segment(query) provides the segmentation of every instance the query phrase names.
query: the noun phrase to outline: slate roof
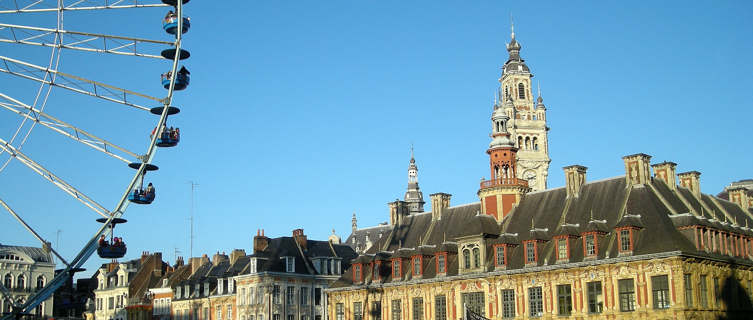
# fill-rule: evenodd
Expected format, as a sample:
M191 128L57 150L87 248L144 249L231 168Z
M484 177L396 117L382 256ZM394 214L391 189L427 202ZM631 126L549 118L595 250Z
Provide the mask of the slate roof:
M0 244L0 252L15 252L20 253L31 258L34 262L49 263L53 262L51 254L46 252L41 248L36 247L18 246L12 246Z
M747 212L732 202L705 194L699 197L689 190L679 185L673 191L660 179L652 179L649 184L628 186L624 176L584 183L578 197L568 197L565 187L530 193L499 223L490 216L477 214L481 208L479 202L444 209L440 220L433 220L431 213L412 214L404 217L400 225L379 226L381 238L371 240L375 243L355 261L364 264L364 283L390 283L417 279L411 273L411 257L419 254L424 255L420 279L458 275L458 245L464 241L483 239L486 249L485 273L494 271L493 245L509 244L506 270L530 268L525 262L525 241L538 241L538 260L532 267L557 264L556 241L550 241L557 236L568 235L570 248L569 263L582 261L666 253L689 254L732 260L753 265L750 260L696 249L693 231L686 227L703 226L753 236L753 230L744 226L753 227L753 212ZM596 231L598 257L584 257L583 232ZM620 252L617 228L633 229L633 252ZM448 272L443 275L436 275L434 253L448 252ZM391 279L391 258L402 258L402 278ZM353 273L348 269L332 288L353 286ZM369 266L373 260L382 260L379 281L375 281ZM365 229L358 229L349 239L361 239ZM455 250L445 250L448 246Z

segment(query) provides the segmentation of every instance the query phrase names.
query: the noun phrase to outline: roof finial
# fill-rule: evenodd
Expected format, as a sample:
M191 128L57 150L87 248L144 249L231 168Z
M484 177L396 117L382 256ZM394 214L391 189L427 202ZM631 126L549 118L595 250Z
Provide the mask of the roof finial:
M411 159L414 159L414 146L412 142L411 143L410 149L411 153Z
M541 97L541 94L540 81L537 81L538 93L538 97Z
M590 221L591 221L595 220L593 218L593 209L591 209L590 212Z
M534 220L532 217L531 222L531 230L534 230L535 228Z
M512 13L510 13L511 25L511 38L514 39L515 39L514 26L514 21Z

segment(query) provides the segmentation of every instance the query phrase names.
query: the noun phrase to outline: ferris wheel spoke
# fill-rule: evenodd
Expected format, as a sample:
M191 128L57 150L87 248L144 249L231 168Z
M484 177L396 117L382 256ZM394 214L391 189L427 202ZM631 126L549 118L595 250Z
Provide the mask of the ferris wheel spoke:
M8 101L4 102L0 101L0 106L27 119L35 122L65 136L126 163L130 163L135 162L133 158L141 160L143 157L133 152L87 132L77 127L67 123L37 109L23 103L0 92L0 97ZM128 160L126 157L132 157ZM124 154L114 153L119 152Z
M133 91L128 90L54 70L46 68L26 62L2 56L0 56L0 72L4 72L12 75L42 83L66 89L78 93L95 97L147 111L151 109L131 101L136 100L157 102L161 104L164 100ZM44 76L49 73L55 76L53 81Z
M62 8L58 8L57 0L0 0L0 14L15 13L52 12L61 10L65 11L88 10L117 9L138 8L161 7L166 7L170 5L162 3L156 3L152 1L126 0L87 0L67 1L63 1Z
M64 30L19 25L5 24L0 23L0 42L13 43L59 48L100 53L105 53L163 59L165 59L160 55L151 54L146 52L155 52L159 51L161 46L165 45L172 46L173 42L162 41L129 37ZM58 33L67 35L59 39L64 42L56 41L56 36Z
M4 140L0 138L0 148L9 153L13 157L50 182L79 201L83 204L102 216L108 218L110 217L108 210L89 197L48 170L15 148Z
M10 207L5 201L0 198L0 204L31 233L38 240L42 243L42 248L51 252L61 260L61 262L67 266L69 266L69 263L55 250L51 247L50 242L45 240L30 226L12 209Z
M15 309L19 306L13 298L13 296L9 290L9 288L4 287L4 284L0 283L0 295L2 296L2 300L1 298L0 301L5 301L5 303L10 303Z

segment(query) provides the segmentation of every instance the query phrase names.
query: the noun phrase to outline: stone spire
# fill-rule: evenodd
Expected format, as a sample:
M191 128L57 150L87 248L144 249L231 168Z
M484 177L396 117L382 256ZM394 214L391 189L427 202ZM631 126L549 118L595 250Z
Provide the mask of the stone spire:
M354 233L357 229L357 220L355 210L352 215L352 230ZM333 229L333 233L334 235L334 231Z
M408 203L409 210L411 214L416 213L420 213L424 211L423 206L425 202L423 199L423 195L419 188L417 174L418 169L415 161L413 149L411 145L411 157L409 165L408 174L408 185L407 190L404 197L404 201Z

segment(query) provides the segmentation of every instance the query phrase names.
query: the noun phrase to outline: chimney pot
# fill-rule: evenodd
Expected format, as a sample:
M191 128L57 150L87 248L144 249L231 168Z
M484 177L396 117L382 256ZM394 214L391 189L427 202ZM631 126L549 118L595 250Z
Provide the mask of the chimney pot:
M439 193L430 194L431 204L432 220L441 220L442 215L445 209L450 206L451 194L441 192Z
M625 164L626 180L628 186L641 185L646 184L650 182L650 162L651 156L643 153L639 153L637 154L629 155L622 157Z
M673 162L664 161L664 162L652 165L651 166L654 172L654 177L664 181L667 186L672 190L676 190L676 168L677 164Z
M586 182L586 177L587 167L578 165L571 165L571 166L562 167L565 173L566 183L567 198L578 198L583 186Z
M680 183L680 185L690 190L695 196L699 197L701 196L700 183L700 177L701 173L697 171L690 171L688 172L679 173L678 176Z

